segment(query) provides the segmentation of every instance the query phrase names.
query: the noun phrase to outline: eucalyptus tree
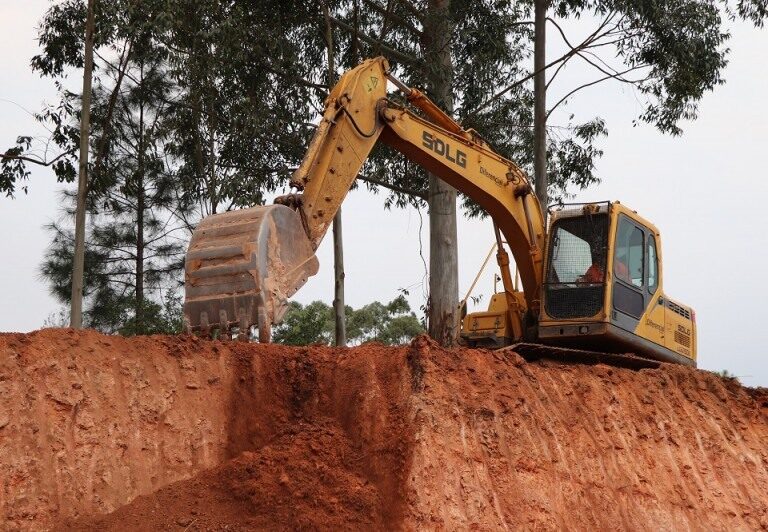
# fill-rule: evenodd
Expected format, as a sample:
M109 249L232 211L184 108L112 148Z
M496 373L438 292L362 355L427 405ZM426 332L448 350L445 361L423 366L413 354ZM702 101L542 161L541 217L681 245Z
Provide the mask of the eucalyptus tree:
M169 73L177 82L180 95L174 117L166 123L172 135L166 149L177 162L177 176L188 202L197 204L203 215L235 208L263 204L267 193L285 187L292 170L302 158L306 141L313 129L312 119L327 90L324 62L325 47L320 31L320 10L314 4L292 0L277 2L257 2L171 0L162 4L167 15L159 26L159 39L169 50Z
M32 166L51 167L58 182L69 183L77 179L80 109L76 102L81 98L67 87L69 74L85 66L85 28L87 17L87 3L82 0L65 0L50 5L40 21L38 36L41 52L31 59L31 71L52 80L60 96L58 104L44 106L42 110L34 115L35 120L51 131L49 138L38 138L28 134L20 134L15 144L0 154L0 191L12 197L18 189L27 193ZM131 59L132 43L141 36L146 36L151 25L145 19L141 10L141 0L114 0L109 2L95 1L94 62L94 85L104 76L117 72L110 96L111 106L103 119L109 122L116 98L120 91L125 67ZM99 166L104 148L103 144L90 148L95 152L90 165L89 176L93 176L93 169Z
M539 164L536 169L537 193L543 203L547 203L546 142L544 137L547 123L552 113L582 91L607 84L631 89L636 95L641 110L637 120L651 124L664 134L682 135L681 122L697 119L699 101L724 81L722 75L727 63L728 23L738 19L750 21L757 27L762 27L768 10L767 0L677 0L662 2L643 0L535 0L535 59L531 76L536 79L534 128L539 138L534 147ZM579 68L581 81L561 84L557 76L570 67ZM564 53L552 58L545 58L545 41L553 39ZM547 106L547 97L550 92L556 94L551 105ZM508 88L503 88L497 95L503 94ZM579 18L580 24L572 24Z

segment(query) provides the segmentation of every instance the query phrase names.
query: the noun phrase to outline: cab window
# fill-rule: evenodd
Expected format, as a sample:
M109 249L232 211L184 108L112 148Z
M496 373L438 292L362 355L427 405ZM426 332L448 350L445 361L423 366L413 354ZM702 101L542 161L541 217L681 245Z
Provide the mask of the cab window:
M626 218L620 218L619 227L617 233L613 268L615 277L622 281L638 287L643 287L644 267L644 236L642 230Z
M658 285L658 260L655 236L651 235L648 240L648 290L650 294L654 294Z
M607 254L606 249L608 226L608 217L603 214L588 216L576 216L559 219L555 224L552 233L547 283L601 283L603 279L585 279L587 273L593 269L595 277L603 277L604 273Z
M550 275L550 282L556 281L563 283L574 283L588 269L592 262L589 244L579 236L567 230L572 228L561 225L557 227L554 241Z

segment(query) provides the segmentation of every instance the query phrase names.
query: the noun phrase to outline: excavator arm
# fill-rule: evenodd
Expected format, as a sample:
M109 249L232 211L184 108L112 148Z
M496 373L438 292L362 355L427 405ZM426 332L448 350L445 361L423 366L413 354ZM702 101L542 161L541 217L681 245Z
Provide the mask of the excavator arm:
M212 327L216 320L221 328L234 324L245 326L258 322L260 330L268 330L269 323L280 319L287 300L318 268L314 254L362 167L377 142L385 143L471 198L488 213L508 244L517 265L528 309L538 313L544 249L545 227L541 207L524 172L515 164L496 153L472 130L466 130L419 91L409 88L391 75L387 61L382 57L368 60L343 75L326 100L324 112L304 159L290 182L300 192L278 198L275 205L219 215L223 224L208 222L205 237L196 230L189 255L204 255L209 260L187 261L187 293L185 313L190 329ZM387 99L387 81L391 81L407 97L408 103L422 111L424 117ZM511 277L507 270L504 281L511 308L520 307L512 295ZM237 242L226 250L214 249L223 239ZM224 250L229 258L227 270L223 272L220 254ZM503 268L509 261L501 245L498 257ZM194 293L203 283L207 287L202 298L196 298ZM226 276L236 276L239 284L230 282Z
M367 61L344 75L327 100L324 116L301 165L294 174L291 184L303 192L292 205L300 212L313 248L317 247L372 149L378 141L382 141L471 198L487 211L506 238L519 269L527 303L535 309L541 280L541 266L545 228L541 208L524 173L512 162L495 153L475 132L464 129L421 93L402 84L388 72L386 59L377 58ZM386 99L386 80L392 80L404 93L410 103L424 112L426 119Z

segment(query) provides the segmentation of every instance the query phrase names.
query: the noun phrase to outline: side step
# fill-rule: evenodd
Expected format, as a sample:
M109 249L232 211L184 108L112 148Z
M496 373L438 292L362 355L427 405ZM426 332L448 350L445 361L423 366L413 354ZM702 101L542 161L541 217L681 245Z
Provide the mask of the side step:
M573 363L593 365L603 364L637 370L647 368L659 368L662 362L638 356L630 353L623 354L599 352L530 343L516 343L502 349L513 351L528 361L547 359L567 363Z

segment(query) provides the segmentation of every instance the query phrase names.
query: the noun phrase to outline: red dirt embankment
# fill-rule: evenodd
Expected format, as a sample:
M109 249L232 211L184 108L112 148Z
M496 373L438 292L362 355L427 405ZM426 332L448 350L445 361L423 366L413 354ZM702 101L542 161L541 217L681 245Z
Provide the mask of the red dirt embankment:
M768 530L768 394L704 372L678 367L636 371L607 367L525 362L514 353L441 349L422 337L406 348L371 345L350 349L227 344L184 338L125 339L51 330L27 335L0 335L0 528L237 530L258 529L468 529L562 528Z

